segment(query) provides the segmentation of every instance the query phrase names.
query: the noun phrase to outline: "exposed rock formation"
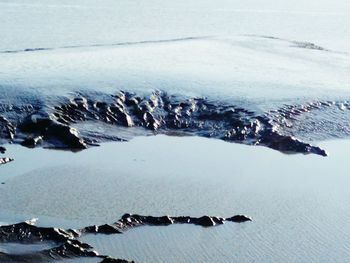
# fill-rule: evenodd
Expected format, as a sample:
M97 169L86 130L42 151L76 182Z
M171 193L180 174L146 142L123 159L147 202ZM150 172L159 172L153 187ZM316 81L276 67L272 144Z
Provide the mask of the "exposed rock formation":
M16 142L28 147L34 147L38 144L45 146L57 148L84 149L89 146L105 140L122 140L105 132L101 134L95 133L85 126L79 124L85 123L108 124L112 127L117 126L125 128L132 127L139 127L147 133L151 132L155 134L186 134L219 139L232 142L238 142L253 145L263 145L283 152L294 153L312 153L327 156L326 150L313 146L294 137L295 131L287 132L293 123L294 119L301 115L322 107L326 107L324 103L319 105L312 103L298 107L298 106L287 107L263 114L257 114L244 108L202 98L188 98L170 95L160 92L156 92L147 96L139 96L133 93L120 92L114 95L102 94L80 94L57 105L47 108L41 108L37 105L24 107L1 107L5 110L0 113L0 142ZM348 109L347 105L342 107Z
M84 234L120 234L132 228L144 225L163 226L174 224L192 224L207 227L213 226L218 224L222 224L226 221L239 223L242 222L251 221L251 218L241 215L235 216L228 218L204 216L199 218L186 216L174 217L164 216L158 217L126 214L114 224L108 224L97 226L91 226L78 230L70 229L66 230L58 228L48 227L39 227L34 225L35 220L4 226L0 226L0 243L10 243L33 244L48 242L53 245L51 248L37 251L30 253L23 253L9 254L0 252L0 262L45 262L55 260L60 260L68 258L81 257L92 257L101 258L103 263L113 262L124 263L133 262L120 259L115 259L104 255L100 255L88 244L79 241L79 237Z

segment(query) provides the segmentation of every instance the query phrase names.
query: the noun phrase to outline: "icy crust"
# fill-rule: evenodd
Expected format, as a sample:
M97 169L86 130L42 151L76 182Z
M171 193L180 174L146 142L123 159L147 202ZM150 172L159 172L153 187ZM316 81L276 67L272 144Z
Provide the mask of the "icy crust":
M87 257L96 258L100 258L102 262L117 262L121 263L134 262L121 259L115 259L105 255L101 255L88 244L78 241L81 235L92 233L97 234L120 234L132 228L145 225L160 226L164 226L174 224L192 224L207 227L223 224L227 222L243 223L252 220L248 217L243 215L238 215L228 218L205 216L199 218L186 216L174 217L164 216L158 217L126 214L119 220L112 224L107 224L99 226L91 226L78 230L70 229L66 230L58 228L48 227L39 227L34 225L35 220L4 226L0 226L0 243L10 243L33 244L48 242L52 242L53 246L49 249L40 250L25 254L21 253L12 254L0 252L0 262L45 262L55 260L61 260L69 258Z
M159 134L192 135L219 139L230 142L237 142L252 145L262 145L285 153L311 153L326 156L326 151L296 138L295 134L306 139L308 134L300 134L294 127L300 127L308 115L315 115L314 111L321 111L325 108L331 108L341 112L347 110L347 104L339 104L327 102L312 103L300 106L291 106L287 105L283 108L261 114L233 105L228 105L219 101L212 101L206 98L188 98L181 96L177 96L158 91L145 96L139 96L133 93L119 91L115 94L78 94L69 98L64 98L61 103L52 106L30 105L0 105L0 133L1 143L10 142L19 143L28 147L35 147L39 145L46 147L80 150L104 141L121 141L126 140L125 136L118 136L118 129L123 128L123 134L130 132L128 138L139 135ZM105 127L107 124L108 128L97 131L94 127ZM137 133L130 127L138 127ZM84 125L92 122L95 125ZM303 124L308 127L309 122Z

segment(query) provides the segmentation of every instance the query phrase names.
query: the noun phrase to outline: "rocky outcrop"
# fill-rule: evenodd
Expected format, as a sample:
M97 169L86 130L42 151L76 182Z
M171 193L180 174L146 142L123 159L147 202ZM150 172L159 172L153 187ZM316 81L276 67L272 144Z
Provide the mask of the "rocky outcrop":
M143 129L146 135L150 133L159 134L180 134L195 135L204 137L221 139L226 141L243 143L251 145L263 145L279 151L290 153L311 153L326 156L326 151L294 137L297 131L286 132L291 126L296 127L299 123L293 125L293 120L304 114L319 109L318 105L312 103L302 106L286 107L275 111L259 114L243 108L218 101L214 101L204 98L189 98L171 95L161 92L155 92L149 95L139 95L127 92L119 92L115 94L79 94L69 99L63 99L59 104L41 108L37 105L30 107L17 107L15 113L10 111L15 107L1 107L5 110L0 113L0 141L18 142L27 147L34 147L39 144L47 147L75 149L79 150L106 140L123 140L119 137L111 136L107 132L103 134L94 133L86 126L78 124L87 123L101 123L124 128L139 127ZM326 102L319 107L327 107ZM348 108L344 103L342 108Z
M5 164L14 160L14 159L6 157L2 157L4 158L0 158L0 165Z
M81 232L86 233L118 234L120 234L131 228L145 225L158 226L165 226L175 224L190 224L208 227L222 224L226 221L240 223L248 221L251 221L251 218L243 215L238 215L228 218L218 217L204 216L200 217L180 216L176 217L164 216L159 217L138 215L136 214L124 214L121 219L116 222L112 224L108 224L97 226L96 225L87 227L81 230Z
M105 255L101 255L88 244L79 241L80 236L86 234L120 234L132 228L146 225L159 226L165 226L173 224L192 224L205 227L209 227L222 224L226 221L239 223L249 221L252 219L243 215L238 215L228 218L204 216L199 218L187 216L172 217L166 216L160 216L160 217L124 214L120 220L112 224L106 224L98 226L91 226L78 230L69 229L67 230L59 228L49 227L41 227L35 226L35 220L10 225L0 226L0 243L9 243L36 244L44 242L51 244L51 248L37 251L30 253L22 253L11 254L0 252L0 262L45 262L55 260L61 260L69 258L82 257L86 257L101 258L102 263L114 262L123 263L134 262L121 259L115 259Z

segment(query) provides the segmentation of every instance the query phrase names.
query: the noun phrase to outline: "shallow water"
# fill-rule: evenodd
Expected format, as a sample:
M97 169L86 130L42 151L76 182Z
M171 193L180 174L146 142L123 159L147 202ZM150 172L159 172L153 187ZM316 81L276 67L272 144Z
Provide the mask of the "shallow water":
M2 243L0 247L0 252L4 253L13 254L22 254L40 251L40 250L47 249L53 247L54 244L46 243L42 243L44 242L37 244L31 244L11 243Z
M7 152L16 160L2 167L1 177L5 184L1 186L1 221L6 221L6 210L28 217L39 217L38 224L49 225L45 218L51 218L50 226L66 226L71 220L71 227L81 227L90 224L114 223L125 212L155 215L190 215L194 216L209 215L230 216L239 212L253 217L253 221L243 224L229 224L207 229L196 226L176 225L168 227L143 227L132 229L121 235L87 235L81 239L94 246L97 251L118 257L144 262L154 261L161 262L213 261L226 262L238 261L243 262L318 262L327 261L342 262L350 255L348 223L350 217L347 168L344 164L349 153L349 141L331 141L320 144L330 150L330 156L325 158L317 156L287 155L261 147L252 147L193 137L174 137L158 136L138 138L126 143L110 143L78 153L64 152L41 149L32 150L10 146ZM68 220L63 224L60 219ZM43 155L47 161L42 162Z

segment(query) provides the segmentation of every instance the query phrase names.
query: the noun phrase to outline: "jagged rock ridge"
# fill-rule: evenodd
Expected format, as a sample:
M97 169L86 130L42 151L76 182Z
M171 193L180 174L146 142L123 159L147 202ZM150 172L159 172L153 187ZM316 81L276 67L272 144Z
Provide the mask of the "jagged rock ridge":
M24 105L20 107L1 107L0 116L0 141L20 143L25 146L30 147L41 145L57 148L82 149L106 140L124 140L123 138L90 132L85 128L78 128L79 124L88 122L101 123L124 128L136 127L155 134L185 134L220 139L231 142L236 142L254 145L263 145L279 151L291 153L312 153L327 156L326 151L294 137L295 132L288 133L284 123L292 121L302 113L308 113L316 107L313 103L299 108L295 106L291 110L288 105L284 108L262 114L257 114L244 108L226 104L204 98L186 98L179 96L175 96L160 92L155 92L147 96L139 96L133 93L125 92L119 92L113 95L103 94L79 94L69 99L65 99L60 104L41 108L37 105Z
M101 255L88 244L79 241L80 236L86 234L120 234L132 228L145 225L164 226L174 224L190 224L199 225L205 227L209 227L224 223L226 221L239 223L251 221L251 218L243 215L238 215L228 218L204 216L199 218L186 216L175 217L163 216L159 217L125 214L121 219L114 223L97 226L89 226L79 230L69 229L68 230L51 227L41 227L35 226L35 220L10 225L0 226L0 243L10 243L33 244L44 242L54 242L51 248L23 254L19 253L11 254L0 252L0 262L45 262L55 260L62 260L67 258L86 257L100 258L102 263L113 262L117 262L121 263L134 262L121 259L115 259L105 255Z

